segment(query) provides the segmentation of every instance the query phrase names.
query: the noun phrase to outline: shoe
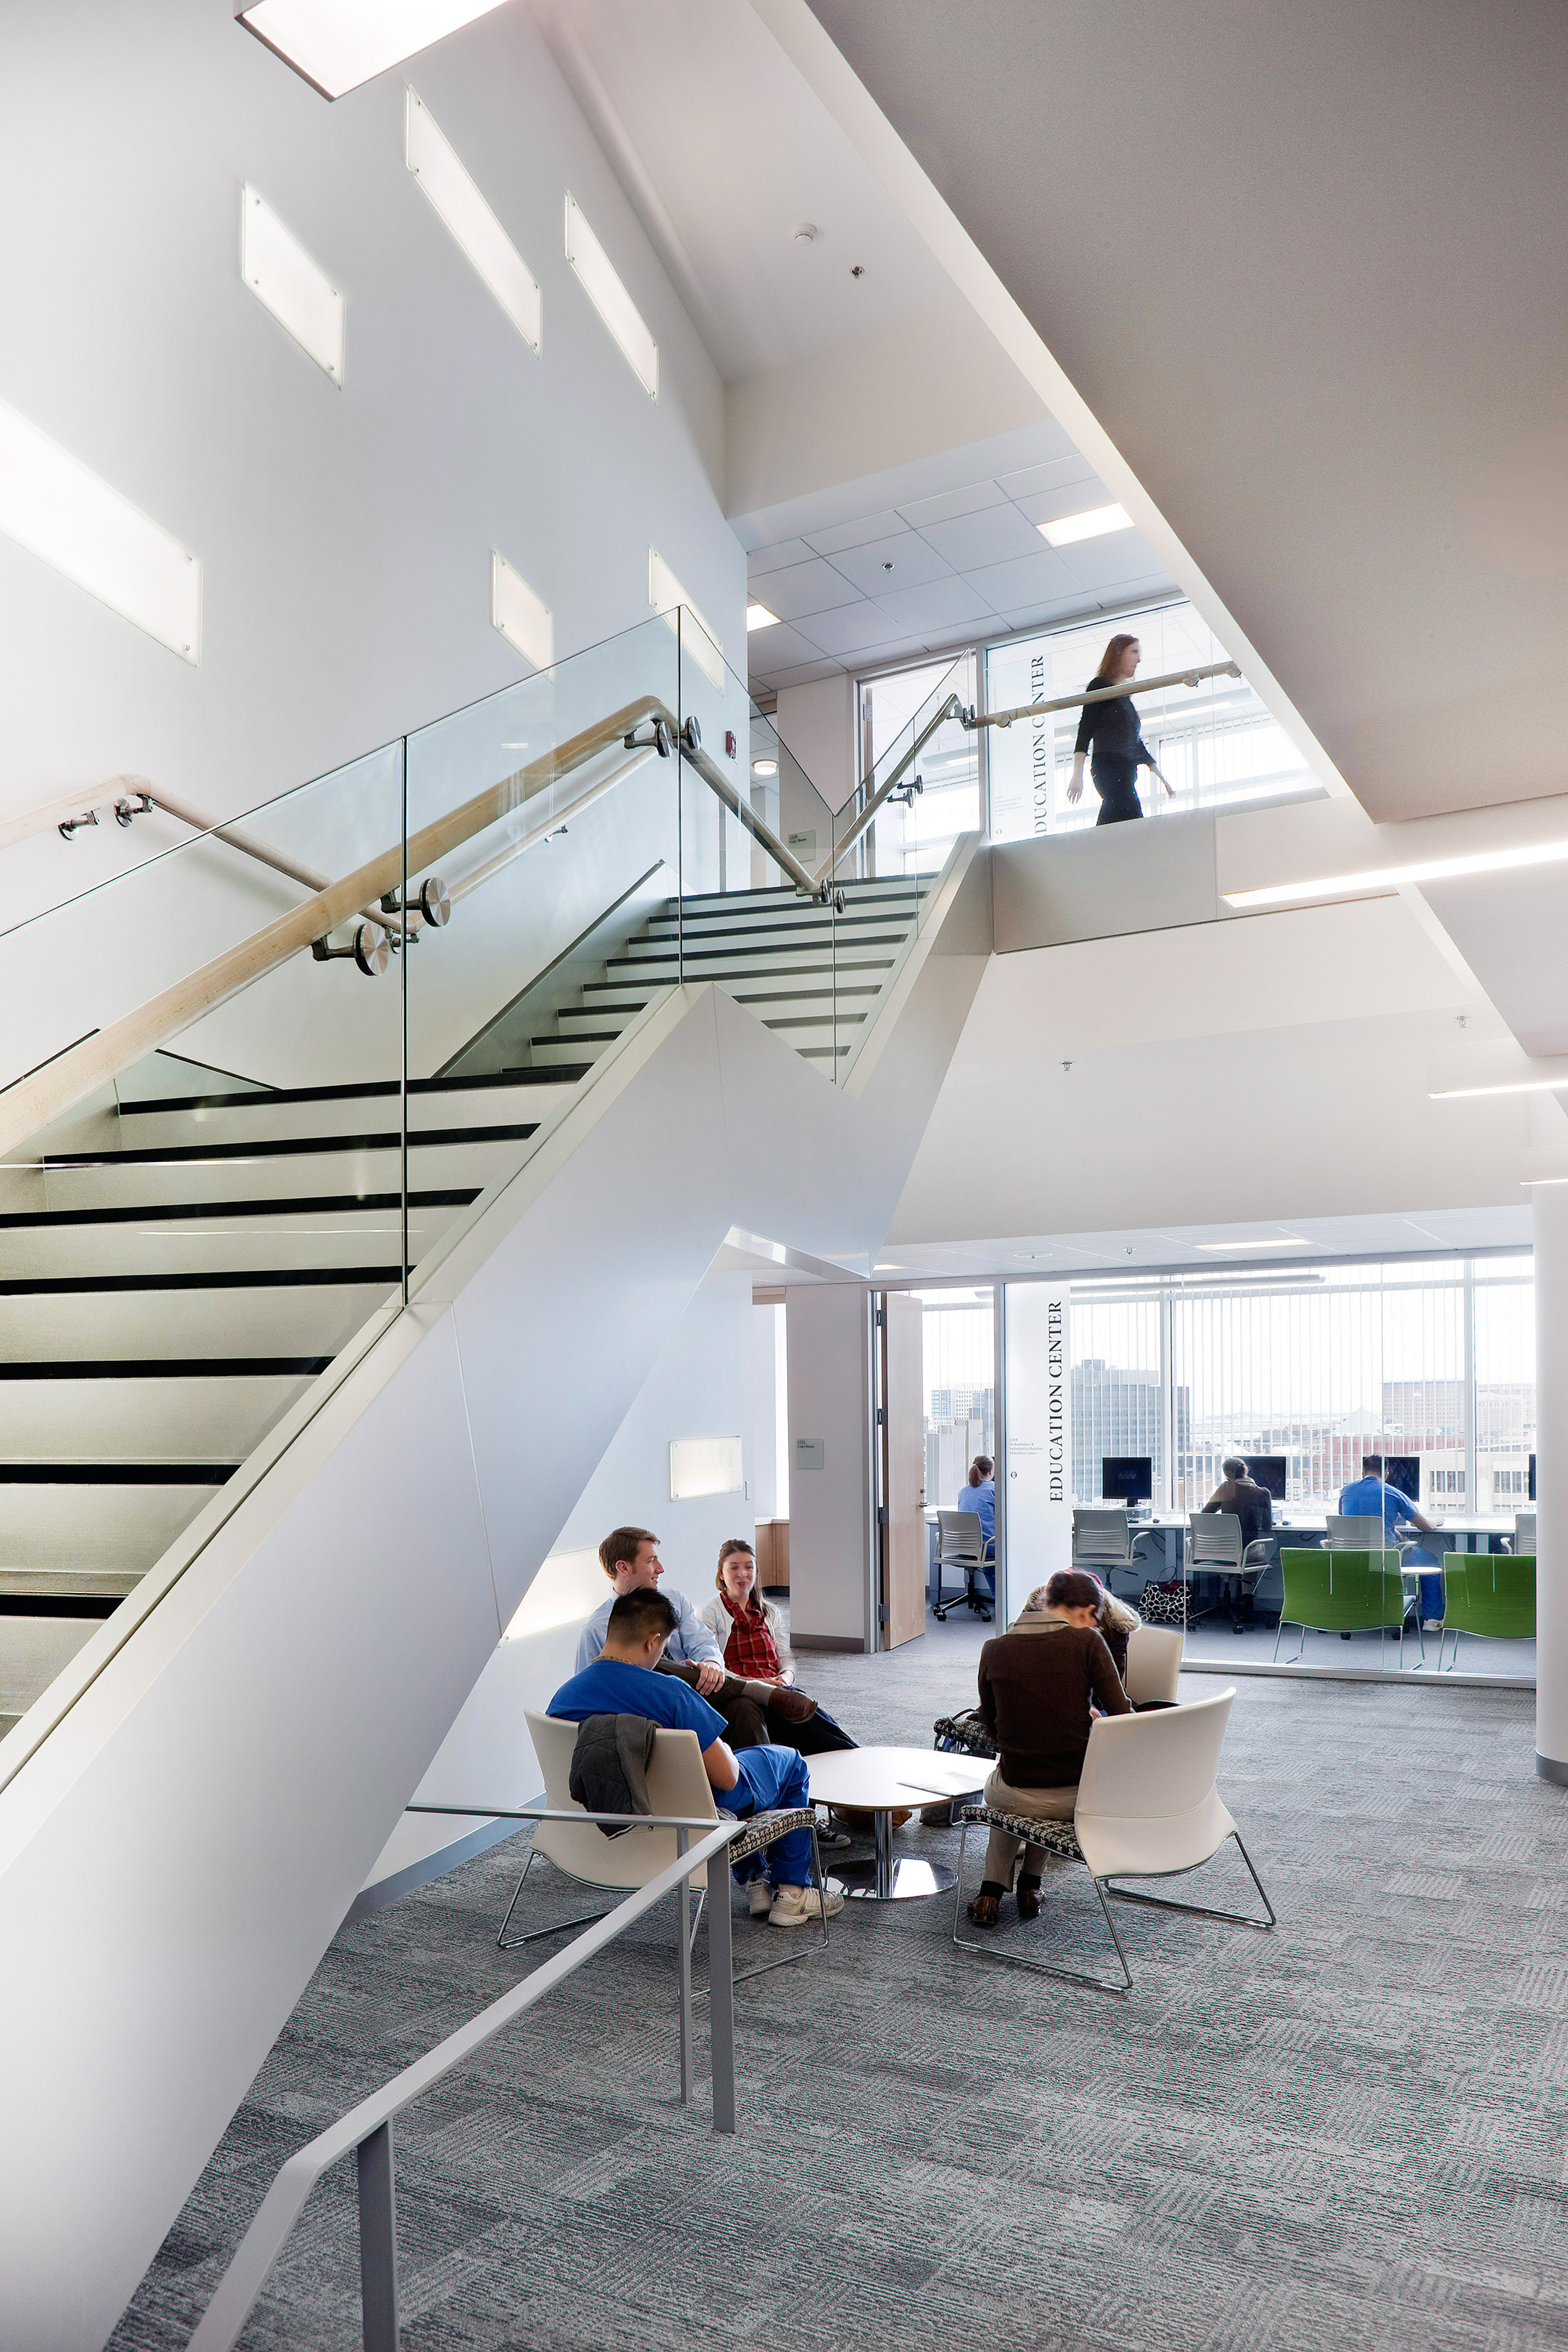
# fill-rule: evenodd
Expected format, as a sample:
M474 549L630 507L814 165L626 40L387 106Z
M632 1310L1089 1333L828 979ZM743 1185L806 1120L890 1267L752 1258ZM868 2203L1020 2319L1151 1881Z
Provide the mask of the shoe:
M754 1920L770 1915L774 1897L774 1891L765 1876L760 1875L746 1881L745 1889L750 1915Z
M972 1923L982 1928L995 1928L999 1923L999 1900L997 1896L982 1895L972 1900L967 1906L967 1915Z
M817 1842L820 1851L843 1851L855 1843L855 1839L830 1819L825 1822L819 1818L816 1824Z
M775 1891L769 1915L770 1924L782 1927L795 1927L816 1923L825 1916L816 1887L783 1885ZM843 1889L834 1879L826 1880L826 1916L833 1916L842 1909L845 1898Z
M1020 1883L1016 1891L1016 1906L1020 1921L1027 1923L1038 1918L1040 1905L1037 1888L1031 1887Z
M769 1685L763 1704L766 1711L774 1714L783 1721L796 1725L809 1721L817 1711L818 1702L788 1685Z
M953 1823L953 1801L946 1801L940 1803L921 1807L919 1814L921 1824L927 1827L951 1827Z

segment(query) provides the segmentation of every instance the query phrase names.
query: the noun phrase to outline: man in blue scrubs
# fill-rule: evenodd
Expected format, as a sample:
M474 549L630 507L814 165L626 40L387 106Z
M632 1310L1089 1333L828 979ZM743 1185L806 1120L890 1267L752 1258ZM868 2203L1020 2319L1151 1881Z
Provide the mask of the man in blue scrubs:
M708 1779L722 1809L742 1818L757 1811L793 1810L810 1806L806 1760L795 1749L769 1745L731 1749L724 1741L725 1719L697 1689L678 1677L657 1672L658 1663L680 1620L669 1599L650 1586L616 1596L611 1607L602 1653L558 1690L546 1710L552 1717L581 1723L595 1715L633 1714L666 1727L695 1730ZM736 1871L746 1887L752 1914L781 1927L800 1927L822 1918L822 1902L810 1882L810 1832L804 1827L788 1832L763 1853L747 1859ZM827 1880L827 1916L842 1908L843 1890Z
M1383 1479L1383 1458L1378 1455L1363 1456L1363 1475L1342 1489L1338 1506L1342 1516L1382 1517L1385 1545L1393 1545L1396 1528L1406 1521L1420 1534L1435 1533L1432 1525L1400 1491ZM1442 1616L1444 1608L1443 1585L1436 1555L1426 1549L1413 1549L1406 1564L1434 1572L1420 1576L1420 1617L1425 1623Z

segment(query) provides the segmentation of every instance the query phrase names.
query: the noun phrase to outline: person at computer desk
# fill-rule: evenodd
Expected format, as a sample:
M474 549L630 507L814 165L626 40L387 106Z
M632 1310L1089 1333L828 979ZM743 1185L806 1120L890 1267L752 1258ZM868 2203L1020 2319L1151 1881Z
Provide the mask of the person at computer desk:
M1244 1458L1234 1456L1222 1460L1222 1482L1203 1507L1203 1512L1235 1515L1240 1522L1244 1544L1248 1544L1272 1532L1272 1502L1268 1489L1252 1479Z
M1393 1544L1398 1529L1406 1525L1421 1535L1436 1534L1433 1525L1399 1489L1384 1480L1383 1456L1363 1456L1363 1477L1342 1488L1338 1504L1341 1516L1382 1518L1386 1544ZM1405 1554L1404 1564L1422 1571L1419 1580L1419 1614L1424 1622L1443 1616L1444 1591L1436 1549L1417 1545Z

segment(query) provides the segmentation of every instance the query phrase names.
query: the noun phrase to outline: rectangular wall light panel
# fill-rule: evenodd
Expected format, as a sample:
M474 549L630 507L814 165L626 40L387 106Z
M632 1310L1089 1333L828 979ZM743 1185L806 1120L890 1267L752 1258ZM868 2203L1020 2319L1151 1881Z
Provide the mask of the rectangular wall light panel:
M742 1481L742 1439L736 1436L671 1441L669 1482L671 1500L696 1499L741 1491Z
M653 548L648 549L648 602L679 637L683 649L693 657L719 693L724 691L725 664L721 644L670 568Z
M650 398L658 395L658 345L605 253L569 192L565 200L565 257Z
M502 0L259 0L238 12L240 22L329 100L337 98L501 5Z
M322 271L252 186L247 185L241 191L241 273L247 285L276 320L334 383L342 383L345 357L345 301Z
M548 668L554 660L552 613L519 572L497 551L492 551L492 625L537 669Z
M536 354L541 351L542 301L540 287L481 193L416 92L410 86L405 92L405 163L438 215L511 322Z
M198 558L16 412L0 403L0 530L183 658L196 666L201 655L202 571Z

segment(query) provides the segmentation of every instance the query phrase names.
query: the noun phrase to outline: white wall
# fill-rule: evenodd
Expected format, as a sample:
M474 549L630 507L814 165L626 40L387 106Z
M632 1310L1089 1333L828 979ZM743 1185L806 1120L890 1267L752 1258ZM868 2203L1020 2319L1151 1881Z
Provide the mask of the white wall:
M525 1707L540 1708L572 1671L581 1623L609 1590L595 1555L599 1540L616 1525L637 1524L658 1531L667 1583L699 1605L711 1593L720 1543L729 1535L754 1539L753 1341L750 1274L716 1272L703 1281L671 1334L426 1775L418 1795L426 1802L528 1802L542 1785L522 1719ZM674 1502L669 1496L669 1445L672 1439L741 1434L745 1485L741 1493ZM372 1885L413 1859L402 1829L371 1874ZM428 1834L430 1852L468 1824L449 1822ZM614 1335L614 1308L601 1318L607 1334Z
M780 689L774 718L779 736L830 809L837 812L848 799L856 783L854 730L856 687L850 676L842 673L815 682ZM789 762L781 767L781 816L784 830L794 829L795 813L787 803L790 781ZM826 856L828 845L824 840L818 856ZM809 824L816 819L806 814L798 821Z
M780 1320L785 1312L782 1306L771 1303L752 1307L752 1500L756 1521L782 1516L779 1498L779 1411L782 1401L779 1356Z
M663 554L737 658L742 646L743 558L721 510L723 408L721 383L525 8L506 7L330 106L217 7L65 0L0 16L0 79L8 98L0 203L11 226L0 268L5 321L0 396L199 555L204 572L204 659L194 668L8 540L0 538L0 640L6 646L7 722L0 750L0 818L125 771L140 771L221 815L258 802L517 677L527 667L489 625L489 551L499 547L553 609L558 656L646 620L647 546ZM522 343L404 166L404 81L413 83L482 188L543 289L542 357ZM250 180L347 296L347 364L340 390L294 345L238 277L238 190ZM582 205L660 344L660 395L648 400L563 261L562 208L568 186ZM129 837L110 824L67 847L55 835L7 855L7 911L67 894L177 836L163 820L144 820Z
M792 1286L786 1306L790 1453L791 1631L795 1643L859 1649L868 1647L867 1553L869 1506L866 1291L860 1286ZM821 1439L825 1464L820 1470L803 1467L800 1442Z

